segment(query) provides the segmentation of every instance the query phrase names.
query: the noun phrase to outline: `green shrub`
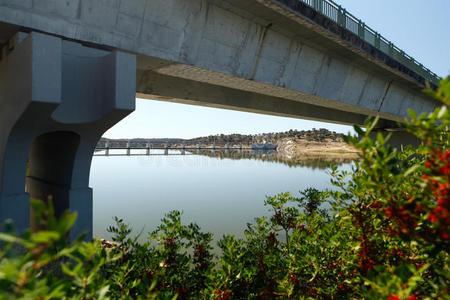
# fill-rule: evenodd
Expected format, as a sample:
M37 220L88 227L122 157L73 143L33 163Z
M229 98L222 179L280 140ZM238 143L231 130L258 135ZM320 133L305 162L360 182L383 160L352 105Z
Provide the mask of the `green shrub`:
M137 242L139 236L132 238L129 226L120 219L115 218L115 225L108 229L114 236L110 247L98 241L87 243L79 239L68 245L66 237L77 216L66 212L59 220L54 219L52 209L33 199L32 204L43 230L33 233L29 231L20 237L10 231L0 234L3 243L0 253L0 299L104 299L250 299L255 298L310 299L449 299L450 270L449 265L450 217L449 182L450 158L448 133L450 116L448 109L450 94L450 79L442 80L440 89L431 95L443 101L444 105L431 113L418 116L410 110L411 120L404 126L407 131L423 141L417 149L407 147L401 151L388 147L386 138L379 133L374 141L369 136L377 121L367 122L366 131L355 127L362 137L348 136L347 141L361 150L361 160L356 162L352 172L341 172L332 167L331 180L336 189L332 191L304 190L300 198L284 193L266 199L265 203L273 213L270 218L256 218L254 224L248 224L243 240L227 234L217 243L222 253L216 257L212 254L211 234L202 232L196 224L183 225L179 211L168 213L158 228L150 234L146 243ZM321 205L326 202L331 208L325 211Z

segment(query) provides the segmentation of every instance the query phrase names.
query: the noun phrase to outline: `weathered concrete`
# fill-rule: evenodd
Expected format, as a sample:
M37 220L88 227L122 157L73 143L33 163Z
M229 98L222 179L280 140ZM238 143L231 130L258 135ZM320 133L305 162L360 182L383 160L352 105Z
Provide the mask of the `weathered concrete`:
M87 233L86 239L92 238L92 189L88 186L91 161L96 144L103 133L131 112L135 106L135 56L119 52L111 52L85 47L77 43L38 33L33 33L29 35L21 34L15 39L13 50L0 61L0 223L12 218L17 229L22 231L30 227L30 197L46 201L49 197L53 198L56 214L60 215L66 209L78 212L78 219L70 234L71 239L83 231ZM29 168L27 175L27 163Z
M411 108L421 112L432 110L437 105L434 101L421 93L423 85L397 64L384 58L378 59L379 53L363 44L355 44L355 38L341 39L336 33L336 26L296 9L295 1L261 0L140 0L118 1L72 0L62 2L58 0L23 1L1 0L0 5L0 21L50 33L112 49L121 49L137 54L138 59L137 90L138 95L147 98L242 110L348 124L361 123L367 115L378 115L382 118L381 127L392 127L406 116L406 109ZM347 37L344 33L338 32L343 38Z

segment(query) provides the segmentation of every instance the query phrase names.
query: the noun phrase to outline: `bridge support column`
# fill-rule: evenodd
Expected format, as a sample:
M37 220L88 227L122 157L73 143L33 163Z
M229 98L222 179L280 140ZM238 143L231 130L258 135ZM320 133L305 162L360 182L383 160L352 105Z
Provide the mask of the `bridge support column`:
M126 155L130 156L131 152L131 148L130 141L128 141L126 145Z
M150 150L151 146L150 142L147 142L146 145L146 155L150 155Z
M135 87L136 61L133 55L120 52L112 52L86 47L80 44L44 34L33 32L29 34L20 33L14 38L17 42L13 50L0 61L0 227L8 219L12 219L17 230L21 232L30 227L36 229L32 216L33 212L30 208L30 197L46 201L51 198L58 217L66 210L78 211L78 218L69 235L70 240L84 232L87 240L92 239L92 189L88 186L91 161L97 143L103 133L135 109Z
M397 148L399 150L404 146L410 145L415 147L419 146L420 142L418 138L411 134L403 130L399 129L374 129L369 135L372 139L376 139L378 132L382 133L385 138L388 134L391 134L391 136L387 143L388 144L392 146L393 148Z
M109 147L110 149L109 141L106 141L105 144L105 156L109 156Z

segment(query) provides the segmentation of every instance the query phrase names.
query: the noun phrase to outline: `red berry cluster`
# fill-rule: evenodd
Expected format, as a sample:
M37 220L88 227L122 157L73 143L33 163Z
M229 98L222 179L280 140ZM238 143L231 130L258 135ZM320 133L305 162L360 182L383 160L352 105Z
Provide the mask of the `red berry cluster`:
M372 269L377 263L377 258L379 250L376 244L370 238L375 232L372 220L373 213L372 209L377 209L376 204L375 207L371 204L367 205L359 201L354 208L348 209L352 216L352 220L355 226L359 233L360 247L357 254L359 258L358 263L361 273L365 274Z
M269 249L274 248L278 245L278 240L277 242L276 234L272 231L268 233L267 240L267 244Z
M229 297L231 293L231 290L224 290L218 289L214 291L215 297L215 299L222 300L227 300Z
M291 229L296 227L295 221L295 217L292 215L288 213L283 211L280 209L281 210L276 210L274 215L273 218L276 224L280 226L284 229L286 230Z
M390 228L389 233L392 235L404 234L405 235L409 234L415 230L419 221L419 217L422 210L421 204L417 205L410 196L406 196L407 200L407 205L398 204L398 199L394 200L392 198L388 200L387 206L384 210L385 216L393 222L393 228Z
M175 288L177 292L178 296L177 298L182 299L187 299L188 295L188 291L186 287L182 286L183 287L177 287Z
M395 295L391 295L386 299L389 300L401 300L401 298L399 296ZM409 297L405 299L407 300L415 300L418 298L414 295L409 295L411 296L407 296Z
M430 170L429 174L424 174L422 177L433 194L436 206L432 208L427 218L432 224L436 226L436 234L438 234L442 240L447 241L449 240L450 230L450 151L443 151L439 149L432 151L430 157L424 165Z
M196 267L196 269L200 271L204 271L209 267L210 263L210 262L208 258L208 252L204 244L199 243L194 245L194 260Z

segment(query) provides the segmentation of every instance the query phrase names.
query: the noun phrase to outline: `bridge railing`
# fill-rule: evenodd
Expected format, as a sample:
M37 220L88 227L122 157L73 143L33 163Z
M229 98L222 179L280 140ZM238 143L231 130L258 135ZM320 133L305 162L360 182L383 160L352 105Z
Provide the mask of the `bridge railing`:
M362 39L397 61L425 78L425 80L438 85L441 78L437 75L400 49L391 42L382 36L359 19L354 16L332 0L299 0L335 22L350 31L357 35Z

